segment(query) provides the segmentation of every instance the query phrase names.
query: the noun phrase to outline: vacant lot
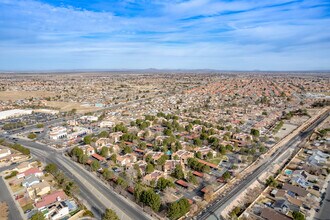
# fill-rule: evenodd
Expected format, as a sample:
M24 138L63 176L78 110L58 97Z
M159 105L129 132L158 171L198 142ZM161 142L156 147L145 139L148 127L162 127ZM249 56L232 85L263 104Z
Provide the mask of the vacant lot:
M1 91L0 94L0 101L4 101L13 100L11 101L22 99L43 97L50 97L55 96L55 93L50 92L46 91Z
M3 202L1 202L0 205L0 219L3 220L8 219L8 207L7 203Z
M65 102L51 101L47 101L46 104L47 106L58 109L61 111L70 111L73 109L77 109L78 114L79 113L83 113L95 111L100 109L102 109L97 107L91 106L83 106L79 103L73 102Z

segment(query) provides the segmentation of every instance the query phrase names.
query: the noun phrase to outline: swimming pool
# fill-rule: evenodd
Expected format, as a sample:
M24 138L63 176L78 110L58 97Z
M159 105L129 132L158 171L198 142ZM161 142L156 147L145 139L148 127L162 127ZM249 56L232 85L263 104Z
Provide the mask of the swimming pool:
M286 175L291 175L293 171L289 169L287 169L284 171Z

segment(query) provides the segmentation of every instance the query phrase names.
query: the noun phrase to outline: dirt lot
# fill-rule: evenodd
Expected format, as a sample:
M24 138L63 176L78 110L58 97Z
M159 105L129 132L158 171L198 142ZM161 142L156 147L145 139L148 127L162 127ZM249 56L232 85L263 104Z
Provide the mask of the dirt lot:
M70 111L73 109L77 109L78 114L79 113L83 113L95 111L100 109L102 109L97 107L91 106L83 106L79 103L71 102L63 102L53 101L50 101L46 102L46 105L50 107L59 109L59 110L64 112L65 111Z
M5 202L1 202L0 205L0 220L3 220L8 219L8 207L6 203Z
M40 97L50 97L55 96L55 93L50 92L46 91L1 91L0 94L0 101L4 101L13 100L11 101L22 99L30 98L35 97L35 98Z

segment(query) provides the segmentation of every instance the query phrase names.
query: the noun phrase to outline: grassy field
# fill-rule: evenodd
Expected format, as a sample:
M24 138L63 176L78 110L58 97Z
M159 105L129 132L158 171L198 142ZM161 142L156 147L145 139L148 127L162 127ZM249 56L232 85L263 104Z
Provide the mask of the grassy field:
M30 98L35 97L35 98L40 97L50 97L55 96L55 93L50 92L46 91L1 91L0 94L0 101L4 101L13 100L11 101L22 99Z

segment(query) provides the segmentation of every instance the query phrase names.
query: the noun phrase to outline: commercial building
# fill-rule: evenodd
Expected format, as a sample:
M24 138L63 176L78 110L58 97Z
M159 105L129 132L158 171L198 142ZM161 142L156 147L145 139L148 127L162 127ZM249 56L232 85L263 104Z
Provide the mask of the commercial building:
M5 148L0 148L0 159L10 155L11 153L11 151L9 149Z
M50 140L51 139L57 140L60 139L67 137L67 129L65 127L59 126L57 127L53 127L49 133Z
M2 120L15 117L19 117L23 115L25 115L32 114L32 110L15 109L11 110L1 111L0 114L0 120Z
M75 131L67 135L68 139L71 140L75 139L79 137L82 137L92 132L91 131L91 130L88 129L83 127L76 127L72 129L74 130L72 131Z

